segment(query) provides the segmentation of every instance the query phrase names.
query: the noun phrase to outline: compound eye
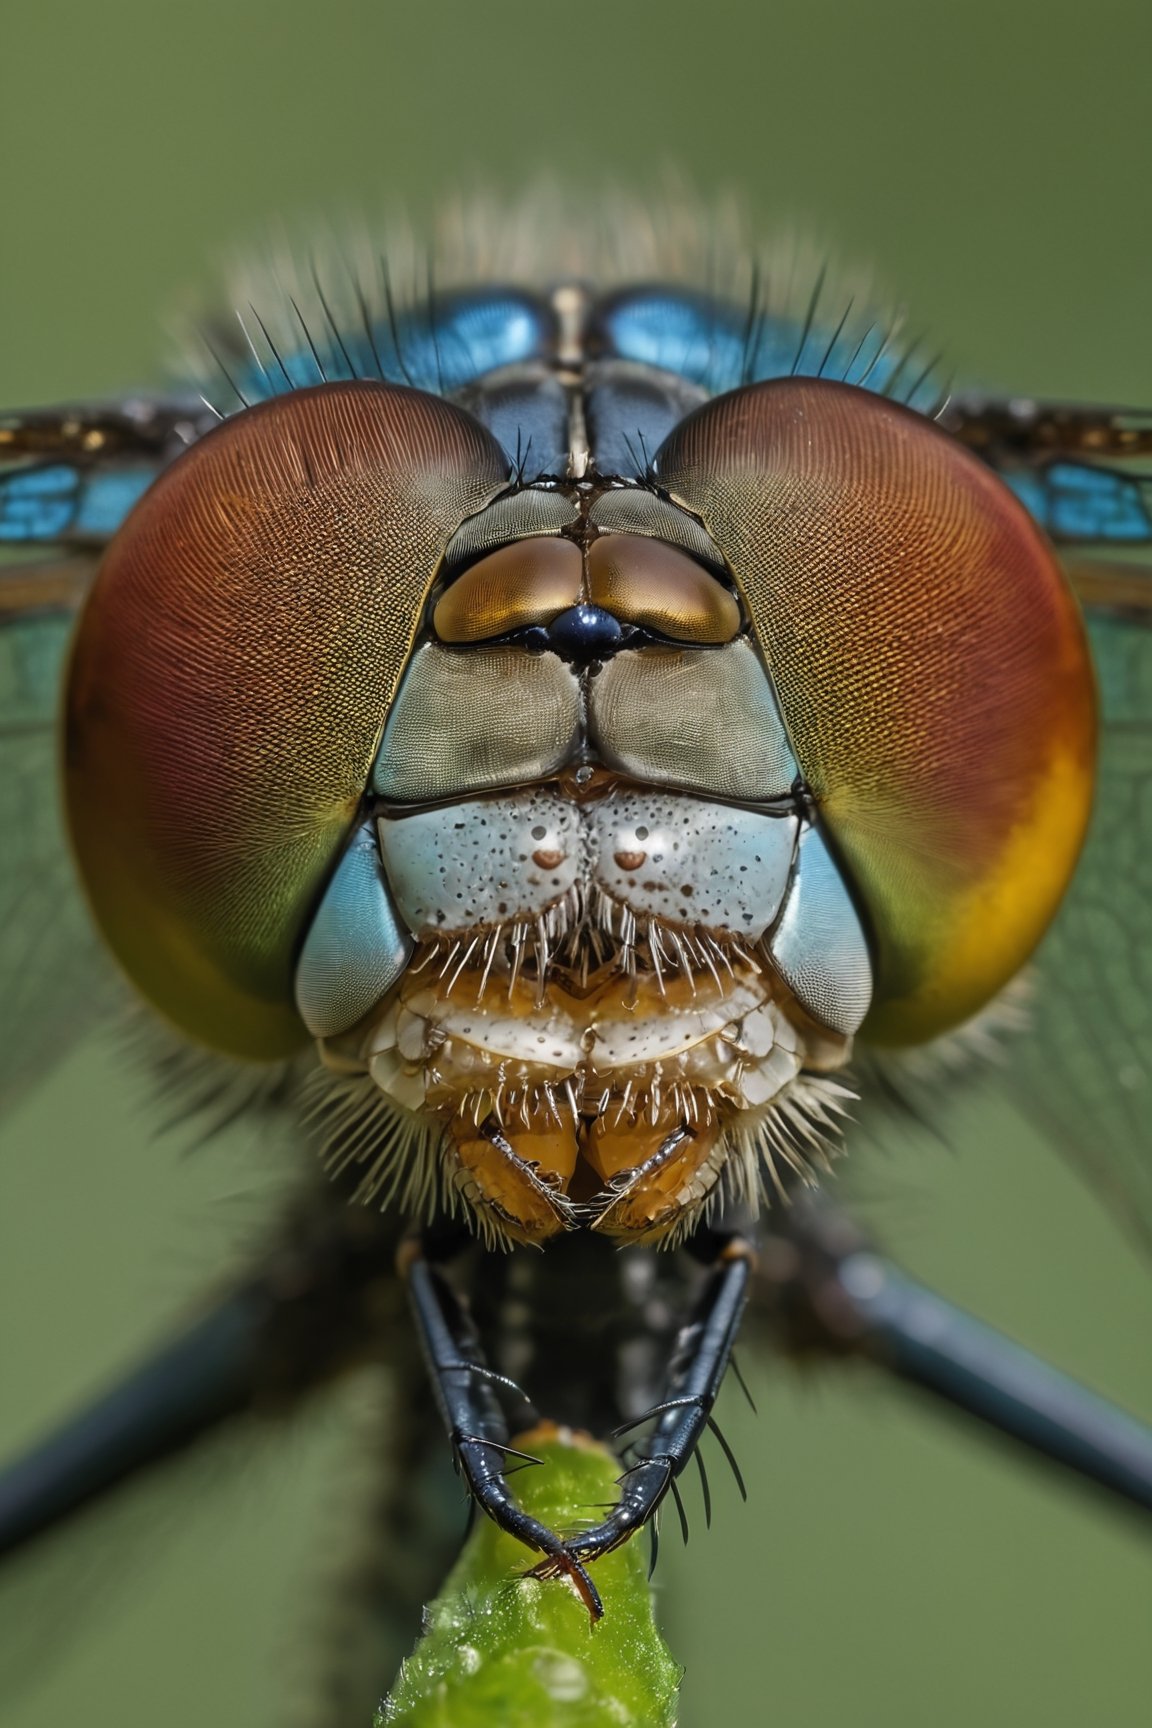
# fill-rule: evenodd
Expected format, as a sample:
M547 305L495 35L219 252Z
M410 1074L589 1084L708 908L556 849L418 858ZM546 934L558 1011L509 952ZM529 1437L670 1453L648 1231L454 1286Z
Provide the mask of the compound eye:
M717 578L685 553L656 539L624 534L602 534L592 543L588 556L589 599L624 623L636 625L675 642L697 645L717 645L731 641L740 633L743 621L738 600Z
M74 848L89 900L110 947L141 991L191 1036L240 1056L278 1057L307 1039L292 996L296 953L330 872L353 827L391 701L407 663L432 581L450 537L508 483L508 459L473 418L439 398L382 383L348 382L295 391L237 414L177 459L143 498L109 548L79 626L67 691L66 799Z
M734 574L775 688L797 761L818 800L825 832L871 930L877 963L876 990L863 1033L886 1043L924 1040L971 1016L1017 972L1039 940L1067 887L1085 831L1093 785L1096 723L1092 667L1077 604L1048 543L1015 497L988 468L925 418L864 390L823 380L785 379L741 389L703 405L676 427L655 458L660 487L701 521Z

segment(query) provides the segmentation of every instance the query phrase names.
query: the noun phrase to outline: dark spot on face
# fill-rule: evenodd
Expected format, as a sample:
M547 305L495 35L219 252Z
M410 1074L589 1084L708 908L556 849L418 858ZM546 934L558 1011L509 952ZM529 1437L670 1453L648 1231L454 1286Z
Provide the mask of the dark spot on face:
M694 887L690 884L682 884L679 892L684 896L689 898L693 896L694 892Z

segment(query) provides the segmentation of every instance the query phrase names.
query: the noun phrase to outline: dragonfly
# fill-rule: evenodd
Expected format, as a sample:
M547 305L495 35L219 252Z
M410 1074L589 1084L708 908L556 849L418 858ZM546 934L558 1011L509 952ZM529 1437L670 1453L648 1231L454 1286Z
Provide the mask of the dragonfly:
M477 1506L525 1546L525 1567L600 1614L596 1561L682 1506L683 1475L724 1441L712 1412L738 1334L799 1359L864 1357L1132 1506L1152 1505L1152 1438L1138 1423L906 1275L828 1198L829 1167L953 1091L1012 1090L1146 1245L1152 1238L1146 817L1152 702L1152 415L943 389L938 363L885 307L804 251L659 240L634 211L601 233L457 225L425 248L358 240L330 257L280 257L233 285L226 314L205 319L176 390L0 416L0 739L5 756L3 1079L11 1097L32 1085L121 993L141 1002L139 1044L169 1113L212 1127L239 1114L319 1154L253 1264L127 1377L0 1476L0 1547L14 1555L248 1414L296 1408L356 1365L387 1366L407 1416L391 1442L383 1515L406 1556L374 1581L379 1618L411 1631L452 1543L413 1525L411 1481L433 1453L450 1454ZM524 1512L515 1494L516 1439L538 1416L620 1438L620 1498L575 1529L552 1529Z

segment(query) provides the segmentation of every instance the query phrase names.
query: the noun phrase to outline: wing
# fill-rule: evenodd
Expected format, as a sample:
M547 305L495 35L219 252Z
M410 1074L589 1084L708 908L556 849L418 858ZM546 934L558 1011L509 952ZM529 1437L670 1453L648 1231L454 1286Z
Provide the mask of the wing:
M85 559L0 570L0 974L5 982L0 998L0 1098L7 1103L39 1077L88 1028L108 998L112 980L75 881L58 804L56 714L60 678L75 609L91 567Z
M1066 1148L1125 1223L1152 1250L1152 413L1027 402L1001 402L962 398L949 404L942 422L999 471L1053 538L1084 604L1099 680L1103 724L1097 802L1090 836L1067 902L1037 957L1031 1005L1032 1032L1012 1047L1005 1076L1028 1110Z
M1099 675L1104 723L1096 808L1089 839L1066 906L1040 952L1032 1010L1035 1036L1022 1041L1021 1083L1028 1087L1029 1108L1065 1143L1121 1218L1152 1250L1152 628L1151 609L1142 617L1094 617L1089 626Z
M1079 551L1096 546L1143 547L1146 563L1152 562L1152 411L997 398L965 394L952 397L938 415L939 424L999 472L1057 544Z
M41 563L0 562L0 968L5 984L0 1001L0 1098L9 1100L41 1075L100 1014L114 985L75 883L58 805L56 716L59 686L73 619L90 579L97 553L158 471L204 430L211 416L201 403L149 399L108 405L42 410L0 417L0 558L6 553L49 554Z
M27 411L0 416L0 547L58 546L94 547L108 540L159 471L214 424L219 417L199 400L143 398L115 403Z

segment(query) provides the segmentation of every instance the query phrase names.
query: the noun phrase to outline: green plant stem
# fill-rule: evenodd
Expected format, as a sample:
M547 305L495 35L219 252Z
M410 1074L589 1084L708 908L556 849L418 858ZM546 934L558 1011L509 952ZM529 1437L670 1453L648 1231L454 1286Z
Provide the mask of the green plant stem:
M566 1580L544 1581L524 1576L532 1561L522 1545L482 1518L475 1526L439 1597L429 1608L426 1630L375 1718L374 1728L569 1728L674 1728L680 1672L655 1626L642 1544L631 1542L595 1563L593 1574L604 1603L604 1618L594 1625L584 1603ZM515 1444L543 1460L516 1475L517 1495L525 1509L552 1528L573 1531L617 1497L618 1460L597 1442L548 1426L518 1438Z

